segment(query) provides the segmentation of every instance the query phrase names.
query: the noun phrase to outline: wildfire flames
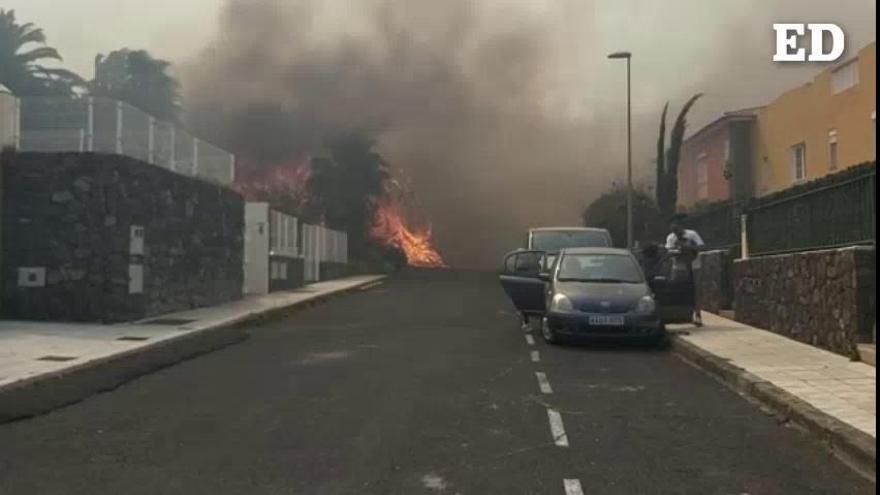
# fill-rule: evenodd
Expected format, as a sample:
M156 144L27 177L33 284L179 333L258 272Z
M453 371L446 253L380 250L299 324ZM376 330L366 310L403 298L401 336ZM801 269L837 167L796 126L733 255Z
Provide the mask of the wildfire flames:
M404 254L409 266L431 268L442 268L447 266L442 257L432 244L432 234L430 228L420 231L408 226L401 212L401 199L390 189L399 190L402 186L393 180L391 185L375 214L369 234L373 240L384 246L400 249ZM244 167L237 179L236 190L250 201L265 201L280 200L295 211L307 204L309 196L308 186L311 170L307 164L290 163L269 167L250 168Z
M432 235L430 228L422 232L415 232L406 226L397 206L391 203L384 203L377 209L373 227L370 232L371 237L388 246L399 248L403 251L410 266L430 268L442 268L447 266L438 251L433 247L431 239Z

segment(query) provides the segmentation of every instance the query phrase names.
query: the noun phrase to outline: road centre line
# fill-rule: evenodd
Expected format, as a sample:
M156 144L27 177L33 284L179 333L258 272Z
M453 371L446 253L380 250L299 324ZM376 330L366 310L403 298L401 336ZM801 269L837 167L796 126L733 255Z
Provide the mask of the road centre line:
M540 358L539 351L535 350L536 351L531 351L531 361L535 363L536 363L540 362Z
M564 479L564 483L565 491L566 495L584 495L584 493L579 479Z
M533 346L535 345L535 341L533 336L531 335L527 335L526 334L525 339L528 345Z
M535 372L538 382L540 391L545 394L553 394L552 388L546 375L544 372Z
M553 409L547 409L551 432L555 445L562 447L568 447L569 444L560 413Z

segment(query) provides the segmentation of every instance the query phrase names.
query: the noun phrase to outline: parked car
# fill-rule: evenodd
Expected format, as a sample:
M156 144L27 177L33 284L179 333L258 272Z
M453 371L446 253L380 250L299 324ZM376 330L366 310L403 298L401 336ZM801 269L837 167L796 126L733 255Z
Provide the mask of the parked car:
M634 255L627 250L604 247L562 249L550 267L546 269L541 262L546 252L538 250L522 250L511 253L506 257L500 280L505 291L519 311L525 314L540 316L542 337L549 343L555 344L567 338L580 337L637 339L652 342L660 342L666 336L665 321L661 316L664 306L681 307L681 292L674 290L654 291ZM657 279L668 288L670 283Z

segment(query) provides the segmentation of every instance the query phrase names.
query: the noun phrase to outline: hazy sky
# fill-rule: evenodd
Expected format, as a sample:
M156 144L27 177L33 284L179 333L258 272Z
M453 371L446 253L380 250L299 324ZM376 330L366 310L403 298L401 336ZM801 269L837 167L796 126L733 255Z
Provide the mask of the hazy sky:
M91 75L94 56L120 47L147 48L157 56L174 60L193 55L193 51L204 44L214 29L223 0L0 0L0 7L16 10L19 21L33 22L45 30L51 45L57 47L65 58L66 64L81 74Z
M572 65L571 83L592 88L581 103L572 107L573 114L590 113L591 102L619 95L620 72L601 59L602 66L596 67L596 55L619 49L634 51L634 111L656 112L657 101L667 99L671 87L683 92L688 85L698 86L699 82L688 78L689 74L705 72L705 66L717 66L720 56L732 64L743 62L785 72L769 60L772 49L770 23L785 21L828 21L842 23L849 36L848 48L857 48L875 39L875 2L871 0L844 0L832 2L825 0L626 0L481 0L483 4L511 2L525 12L532 11L537 15L551 15L555 12L578 12L584 19L561 19L560 29L583 30L580 44L571 47L574 52L583 52L584 63ZM19 20L33 22L45 29L51 45L61 50L66 65L87 77L91 75L94 56L121 47L146 48L157 56L180 63L192 57L211 40L216 31L224 0L0 0L0 7L17 10ZM745 80L740 94L713 95L709 90L703 105L695 110L695 121L709 119L718 109L752 104L746 91L751 83ZM735 50L718 51L720 36L730 44L743 43L749 60L735 60ZM761 60L754 60L755 39L766 47ZM802 78L800 74L790 77L779 77L780 88ZM548 9L551 4L578 5L571 9Z

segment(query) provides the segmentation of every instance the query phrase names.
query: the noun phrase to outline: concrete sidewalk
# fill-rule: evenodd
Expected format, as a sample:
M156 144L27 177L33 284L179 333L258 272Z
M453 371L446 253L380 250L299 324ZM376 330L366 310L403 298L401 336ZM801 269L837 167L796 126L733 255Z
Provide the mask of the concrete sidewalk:
M239 326L265 318L275 312L313 303L328 297L379 283L385 276L359 276L311 284L299 290L272 293L264 296L250 297L224 305L174 313L139 322L112 325L39 322L0 321L0 422L41 413L81 399L98 391L115 387L127 380L158 368L244 339L247 335Z
M849 459L864 468L873 463L876 440L876 368L871 366L776 334L704 312L704 327L674 326L669 329L675 334L674 347L684 358L722 378L736 390L757 400L780 414L829 440L836 451L856 449L844 457L870 457L859 460Z

